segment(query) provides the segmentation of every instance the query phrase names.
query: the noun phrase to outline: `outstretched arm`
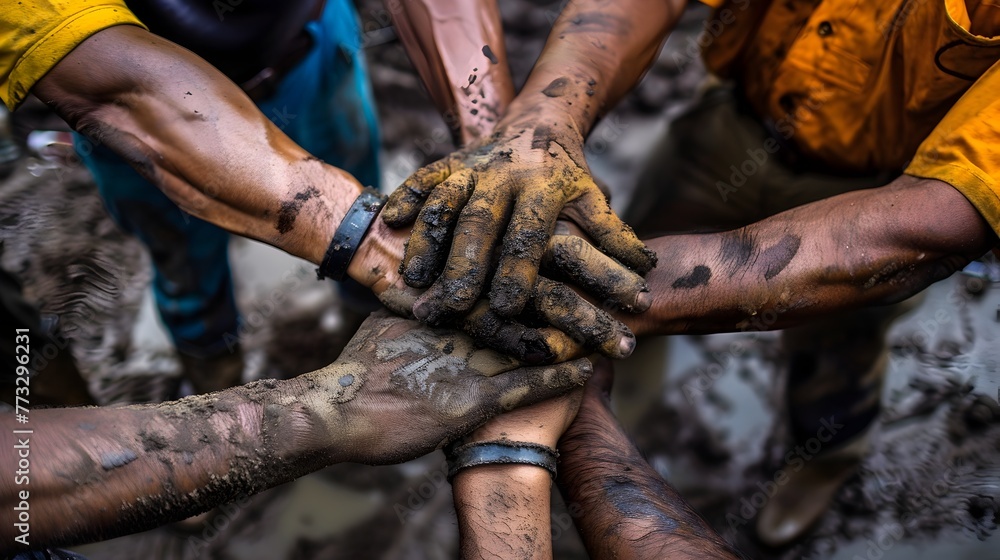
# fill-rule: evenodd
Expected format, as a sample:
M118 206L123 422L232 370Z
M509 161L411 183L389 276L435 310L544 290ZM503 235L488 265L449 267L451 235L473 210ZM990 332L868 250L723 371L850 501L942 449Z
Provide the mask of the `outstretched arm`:
M602 250L643 275L655 266L655 257L614 214L589 173L582 145L595 120L637 82L656 54L667 33L678 20L685 4L682 0L581 0L567 3L554 26L544 50L521 92L511 103L492 135L472 143L469 147L416 172L392 196L382 217L393 228L415 223L404 261L404 279L411 287L428 288L413 310L421 320L434 325L474 307L489 282L491 311L503 317L514 317L524 310L534 292L540 261L560 213L576 221ZM498 267L491 266L494 256L500 257Z
M900 301L960 269L996 245L998 239L978 211L959 191L944 182L904 176L883 187L849 193L798 207L734 231L709 234L668 236L649 240L649 245L657 252L661 265L647 277L655 301L643 316L619 315L636 333L659 334L764 330L783 328L833 311Z
M0 478L0 505L4 521L0 527L0 554L15 546L12 515L22 490L30 492L31 546L56 546L109 538L175 521L244 495L258 492L337 462L392 463L416 458L468 432L500 412L556 396L582 384L591 369L586 359L545 368L517 368L515 361L490 351L476 348L470 339L452 331L435 331L387 314L374 314L363 325L335 364L288 381L264 380L228 390L156 405L115 408L44 409L30 412L28 424L16 424L11 413L0 419L3 430L30 429L32 434L18 434L30 449L29 483L16 483L12 477ZM16 450L9 444L0 459L5 469L17 470Z
M319 264L335 232L362 187L351 175L316 159L299 147L263 116L239 88L197 56L136 26L122 25L102 30L77 46L35 85L33 91L77 129L123 156L186 211L233 232L260 240ZM406 289L398 273L407 231L392 230L376 218L349 265L348 275L374 291L390 309L408 316L416 293ZM541 333L523 326L473 319L476 323L465 327L484 343L522 358L539 356L535 363L554 357L542 339L560 335L554 328ZM616 348L622 333L607 328L598 336L585 339L589 346ZM637 291L625 297L631 302Z
M458 472L452 481L455 505L459 523L461 554L463 559L492 558L519 558L537 560L552 558L550 497L552 484L551 474L545 469L534 465L508 464L469 467ZM559 438L575 417L583 390L576 390L568 394L505 414L493 419L464 439L464 443L502 441L539 444L555 449Z
M714 558L737 559L740 555L699 517L683 499L643 458L618 423L610 409L609 394L613 374L610 362L602 361L595 364L595 373L585 388L580 410L575 420L560 441L561 459L558 481L567 503L577 505L582 514L575 521L591 557L629 559L659 558L672 560Z
M337 226L362 188L349 174L321 162L295 144L257 109L250 99L226 77L195 54L135 26L123 25L101 30L77 46L34 85L33 92L77 130L118 153L187 212L238 234L261 240L315 263L320 262Z
M458 146L462 146L491 133L514 95L504 42L502 24L496 0L404 0L389 5L397 34L429 92L434 103L452 132Z

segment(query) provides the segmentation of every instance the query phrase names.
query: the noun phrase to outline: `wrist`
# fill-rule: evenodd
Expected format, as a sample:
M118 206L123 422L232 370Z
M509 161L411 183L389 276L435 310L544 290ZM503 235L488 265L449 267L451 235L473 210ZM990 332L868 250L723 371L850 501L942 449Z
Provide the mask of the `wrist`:
M560 122L570 124L572 129L583 139L588 135L603 107L603 98L600 92L607 88L595 88L600 78L592 69L575 66L550 68L543 62L538 63L520 93L508 106L508 116L517 112L530 113L534 119L553 117Z
M363 384L356 371L345 369L335 362L319 370L273 385L267 380L261 382L267 389L261 403L261 430L265 449L271 449L275 459L305 465L312 463L312 470L343 462L359 460L367 435L347 425L353 415L344 411ZM346 391L339 380L346 375L352 376L353 386Z
M464 441L468 443L494 441L504 441L533 443L550 447L555 449L558 443L561 434L546 428L545 424L528 421L515 426L510 424L498 423L491 421L471 433Z
M348 267L348 276L378 295L391 287L404 285L398 271L402 260L404 245L409 236L409 229L397 230L385 225L380 215L375 217L367 233L361 242Z
M536 129L541 124L546 124L552 127L550 132L554 135L571 137L579 140L581 145L592 123L587 121L585 117L561 100L550 98L540 93L523 93L509 104L505 117L495 126L497 131L511 130L517 133L523 128Z
M533 465L511 464L507 465L485 465L463 469L456 474L452 481L454 492L460 497L465 493L478 496L483 494L483 488L509 485L520 488L522 492L548 496L552 480L547 470Z

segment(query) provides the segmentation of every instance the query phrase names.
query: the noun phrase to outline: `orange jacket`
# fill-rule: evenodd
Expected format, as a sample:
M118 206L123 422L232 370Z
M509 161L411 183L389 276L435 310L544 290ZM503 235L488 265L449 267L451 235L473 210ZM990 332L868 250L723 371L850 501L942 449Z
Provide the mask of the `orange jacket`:
M912 175L946 181L961 191L1000 234L1000 64L1000 2L993 0L826 0L822 2L795 0L717 0L705 2L716 6L700 39L707 68L719 76L734 79L751 107L772 129L775 135L791 144L801 155L831 167L861 173L898 170Z

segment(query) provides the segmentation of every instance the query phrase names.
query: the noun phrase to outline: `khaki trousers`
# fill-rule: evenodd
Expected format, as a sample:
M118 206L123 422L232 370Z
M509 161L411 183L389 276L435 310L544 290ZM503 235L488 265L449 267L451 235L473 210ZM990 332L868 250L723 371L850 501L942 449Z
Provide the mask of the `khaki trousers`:
M642 236L699 231L723 231L745 226L794 207L850 191L883 186L895 177L890 172L872 176L840 176L796 163L794 148L773 134L739 102L731 87L717 85L706 90L692 108L676 119L654 149L624 217ZM885 334L893 319L914 306L912 299L903 303L830 316L783 332L783 344L788 360L788 411L793 438L804 442L831 421L844 426L837 431L831 444L843 442L864 431L877 415L887 363Z

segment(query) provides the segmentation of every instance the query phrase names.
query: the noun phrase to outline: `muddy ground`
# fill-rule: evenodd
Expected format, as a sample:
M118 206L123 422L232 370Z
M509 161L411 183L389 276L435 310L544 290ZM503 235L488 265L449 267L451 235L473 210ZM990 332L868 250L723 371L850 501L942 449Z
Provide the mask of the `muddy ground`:
M781 408L784 371L779 337L774 332L643 340L636 355L618 369L618 413L652 464L679 488L722 533L752 557L774 559L932 558L979 559L1000 558L1000 541L995 534L1000 496L1000 358L1000 289L986 281L974 295L960 274L932 287L918 309L897 322L889 336L892 347L891 372L872 452L858 475L847 483L817 529L800 545L781 551L760 549L748 534L757 510L767 499L759 484L781 471L786 433ZM161 399L179 369L151 305L147 255L108 220L85 171L24 159L18 172L0 187L0 264L23 277L30 298L57 315L96 397L104 403ZM403 465L383 467L340 465L223 508L213 520L188 532L167 528L77 548L94 559L179 558L362 558L429 559L456 557L457 534L450 492L442 474L443 456L437 453ZM256 243L234 238L232 255L240 307L246 318L247 379L292 376L330 363L345 339L346 320L331 284L315 282L311 266ZM692 97L704 74L699 62L687 54L703 13L692 12L637 90L595 130L587 155L594 171L613 191L615 206L621 209L630 194L631 181L653 140ZM385 182L391 188L416 167L450 151L448 143L430 142L444 126L427 101L399 45L379 31L368 43L386 147ZM540 47L556 3L538 5L521 0L501 3L516 81L521 82ZM556 558L586 558L567 512L559 509L552 514ZM374 29L385 19L378 2L364 1L361 18ZM280 283L293 295L281 306L273 305L273 288Z

